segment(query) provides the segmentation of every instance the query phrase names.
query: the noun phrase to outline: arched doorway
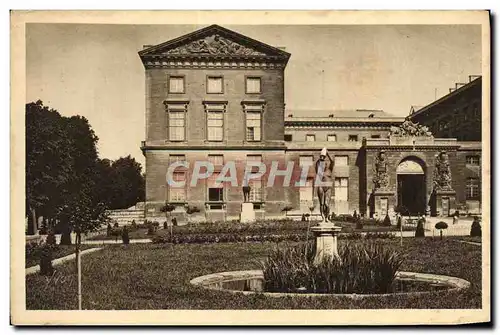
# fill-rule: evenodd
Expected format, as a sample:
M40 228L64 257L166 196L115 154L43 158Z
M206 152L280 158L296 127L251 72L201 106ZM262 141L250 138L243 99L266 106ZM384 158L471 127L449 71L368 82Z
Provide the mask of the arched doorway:
M426 182L425 165L419 158L413 157L408 157L401 161L397 168L397 194L398 204L407 214L414 215L425 214L426 210Z

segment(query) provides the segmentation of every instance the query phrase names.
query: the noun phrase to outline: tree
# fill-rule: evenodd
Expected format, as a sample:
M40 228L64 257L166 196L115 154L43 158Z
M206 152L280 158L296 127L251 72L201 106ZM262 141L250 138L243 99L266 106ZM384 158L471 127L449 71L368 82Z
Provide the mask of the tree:
M419 220L417 224L416 230L415 233L415 237L425 237L424 223L423 220Z
M440 221L435 224L435 228L439 230L440 232L440 238L442 241L443 233L443 229L447 229L448 228L448 224L447 223L443 221Z
M167 202L165 202L165 204L160 210L160 211L165 213L166 217L166 224L168 227L168 218L170 214L174 209L175 211L176 206ZM172 239L173 233L173 223L171 223L170 226L170 236Z
M472 226L471 224L470 236L479 237L483 236L482 235L482 231L480 223L479 218L476 216L473 221Z
M71 144L66 134L63 117L55 110L43 105L43 101L38 101L26 104L26 175L26 214L28 218L28 234L36 233L38 218L42 215L46 217L53 217L55 207L62 199L61 188L65 185L70 177L73 164L69 153Z
M282 212L285 212L285 216L287 216L288 211L293 210L293 207L289 205L286 205L282 210Z

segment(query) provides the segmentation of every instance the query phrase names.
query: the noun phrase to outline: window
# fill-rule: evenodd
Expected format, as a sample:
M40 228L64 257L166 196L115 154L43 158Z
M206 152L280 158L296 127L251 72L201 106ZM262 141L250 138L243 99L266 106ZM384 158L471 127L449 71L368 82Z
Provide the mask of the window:
M335 166L348 166L348 156L335 156L334 158L334 162Z
M335 200L338 201L347 201L348 199L348 178L335 178L334 184L335 190L334 188Z
M308 165L312 166L314 164L313 161L313 156L309 155L305 156L300 156L299 159L299 165L301 166Z
M224 114L222 110L220 111L207 111L207 141L222 141L224 134Z
M247 77L246 80L246 93L249 94L261 93L261 78L259 77Z
M315 135L306 135L306 141L310 142L314 142L315 140Z
M170 186L169 184L168 189L168 201L171 202L184 202L186 199L186 193L185 186L180 187L174 186ZM172 175L172 179L176 182L180 182L185 181L186 175L186 173L182 171L183 172L174 171Z
M181 141L185 140L185 111L169 111L168 115L169 141Z
M299 192L300 202L305 203L312 202L313 200L313 192L314 194L313 187L313 177L308 177L310 178L307 178L305 186L300 187Z
M334 134L330 135L327 135L327 141L330 142L336 142L337 140L337 136Z
M480 159L479 156L467 156L466 159L466 164L471 165L477 165L477 167L480 163Z
M249 111L247 112L246 113L246 140L249 141L260 141L261 139L261 112Z
M348 137L348 141L351 142L357 142L358 140L358 135L349 135Z
M169 165L174 164L172 163L178 162L185 161L185 155L170 155L169 158Z
M208 155L208 161L214 166L214 170L217 170L221 168L224 164L224 156L222 155Z
M466 185L466 199L478 199L480 195L479 185L479 181L478 178L467 178Z
M169 77L168 86L168 92L171 93L185 93L184 78L183 76L171 76Z
M377 139L382 137L381 136L377 134L378 135L371 135L372 140L373 139Z
M292 134L285 134L284 136L284 140L288 142L292 141Z
M208 205L209 209L214 210L223 210L224 194L224 189L222 183L217 183L217 179L220 173L213 173L207 180L207 190L208 202L212 203Z
M207 79L207 93L212 94L223 93L223 77L219 76L208 76Z
M263 202L263 190L261 180L255 179L257 180L250 180L249 183L250 188L249 201L252 202Z

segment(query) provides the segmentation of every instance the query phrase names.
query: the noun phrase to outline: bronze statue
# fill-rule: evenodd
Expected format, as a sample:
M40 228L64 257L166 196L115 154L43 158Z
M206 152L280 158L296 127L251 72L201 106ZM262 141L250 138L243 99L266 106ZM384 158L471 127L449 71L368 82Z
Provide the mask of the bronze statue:
M319 199L320 208L320 212L324 222L329 222L329 217L330 205L333 183L333 178L332 178L334 163L326 148L323 148L321 152L320 157L316 162L315 166L316 178L314 179L314 183L321 182L321 185L314 185L315 191ZM326 162L326 158L327 156L330 162Z

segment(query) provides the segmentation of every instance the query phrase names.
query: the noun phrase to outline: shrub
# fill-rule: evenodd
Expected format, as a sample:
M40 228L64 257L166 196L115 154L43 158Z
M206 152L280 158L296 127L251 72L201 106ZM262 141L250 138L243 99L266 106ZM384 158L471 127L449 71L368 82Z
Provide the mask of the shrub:
M117 228L119 227L118 221L115 221L114 224L115 225L112 227Z
M122 240L123 244L129 244L130 241L129 234L127 226L124 226L122 232Z
M364 244L352 243L344 245L339 248L339 258L326 258L318 264L314 264L314 248L312 242L303 245L273 250L266 260L261 264L264 274L264 285L266 291L275 292L300 292L317 293L342 293L346 294L355 293L361 294L368 293L391 293L394 280L397 272L403 263L403 259L399 253L385 246L373 243Z
M147 235L155 235L155 228L153 224L149 224L147 228Z
M400 216L398 216L397 221L397 228L400 229L402 225L402 217Z
M383 222L383 226L391 226L391 222L390 218L388 214L386 214L386 215Z
M39 262L40 268L40 274L45 276L49 276L53 274L54 270L52 264L52 251L53 247L48 245L46 245L39 248L38 252L40 263Z
M136 231L138 228L137 224L135 220L132 220L131 227L131 231Z
M418 221L415 233L415 237L425 237L425 233L424 228L423 221L419 220L419 223Z
M47 236L46 240L46 244L51 246L56 245L56 238L53 230L51 229L50 229Z
M482 235L482 229L478 217L475 217L471 226L470 235L470 236L477 237L481 237Z
M448 228L448 224L447 223L443 221L440 221L435 224L435 228L439 230L440 232L440 238L442 241L443 233L443 229L447 229Z
M356 224L355 228L358 229L363 229L363 224L361 218L358 216L356 219Z
M112 224L108 223L107 228L106 235L109 236L107 237L112 236L112 230L113 230L111 225Z

